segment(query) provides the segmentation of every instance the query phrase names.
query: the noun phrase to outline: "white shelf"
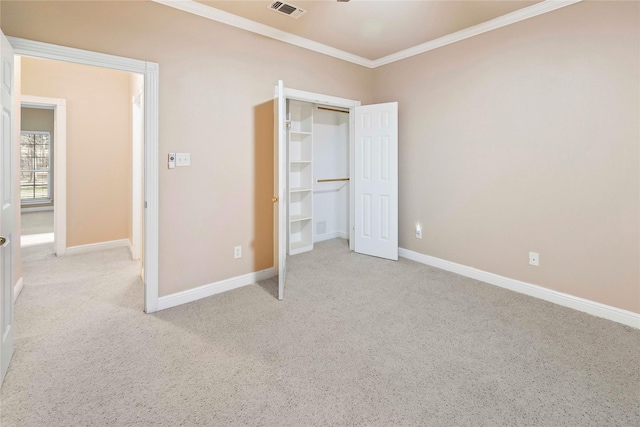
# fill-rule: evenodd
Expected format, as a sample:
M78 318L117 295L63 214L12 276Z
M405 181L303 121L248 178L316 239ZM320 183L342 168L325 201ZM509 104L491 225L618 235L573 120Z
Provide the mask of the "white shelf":
M303 221L310 220L313 218L309 215L294 215L290 217L290 222L298 222Z
M291 163L311 162L312 158L312 136L310 132L303 132L289 131L289 158Z
M297 188L313 188L312 166L311 162L298 163L300 162L290 162L289 165L289 185L288 183L290 189Z
M289 159L288 170L289 201L288 206L288 253L292 255L308 251L313 248L312 218L313 208L313 167L312 163L313 151L313 104L290 100L287 105L290 128L288 134L288 155Z
M310 135L312 133L313 121L313 104L292 100L288 100L288 114L290 121L290 133L306 134Z

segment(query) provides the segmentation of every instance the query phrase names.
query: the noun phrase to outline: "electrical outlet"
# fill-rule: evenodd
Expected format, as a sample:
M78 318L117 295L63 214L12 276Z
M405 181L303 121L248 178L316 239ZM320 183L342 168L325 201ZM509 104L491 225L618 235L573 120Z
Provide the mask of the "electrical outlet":
M234 258L237 259L242 257L242 248L241 246L237 246L235 247L234 248Z
M416 238L422 239L422 227L420 223L418 222L416 225L415 230Z
M539 264L540 258L539 253L533 252L529 252L529 264L535 266L539 266Z

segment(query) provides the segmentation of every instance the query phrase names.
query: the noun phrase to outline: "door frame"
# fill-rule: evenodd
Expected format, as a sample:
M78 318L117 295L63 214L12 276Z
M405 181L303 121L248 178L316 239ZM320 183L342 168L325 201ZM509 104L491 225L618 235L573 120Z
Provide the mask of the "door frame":
M54 252L59 256L66 254L66 100L59 98L52 98L27 95L20 95L20 104L21 108L33 108L54 110L54 153L53 164L54 202L53 206L54 218Z
M144 75L144 180L145 205L144 224L144 312L151 313L158 311L159 251L158 245L159 239L159 196L159 183L158 179L159 167L159 67L157 63L111 55L13 37L7 37L14 50L15 55L62 61L130 72Z
M142 219L144 212L143 202L144 198L144 166L143 161L144 155L143 151L144 147L144 87L132 98L132 234L131 249L132 259L137 260L141 259L142 255L141 243L143 242L143 234L144 228ZM141 271L141 276L144 281L143 265Z
M353 131L355 123L355 108L361 105L360 101L312 92L288 88L280 80L273 91L276 95L281 92L283 93L283 101L286 105L287 100L293 100L349 109L349 249L354 250L353 228L355 223L355 202L353 198L355 184L354 180L355 150L355 135ZM279 270L278 265L285 265L279 258L279 245L287 241L287 227L274 227L274 250L275 268ZM278 191L278 209L288 209L286 195ZM287 166L279 163L278 159L274 159L274 166L278 164L278 177L287 176ZM278 140L273 143L280 145L282 138L286 139L284 146L288 151L285 132L278 132L277 127L275 134L279 134ZM284 291L284 281L279 286L278 299L283 299ZM286 179L284 193L289 193L289 183ZM278 277L286 276L286 271L278 271ZM286 258L287 250L283 253Z
M322 105L349 109L349 179L349 190L350 194L349 201L349 242L350 250L354 251L354 233L353 229L355 222L355 201L353 197L355 186L354 174L355 156L355 137L354 133L355 117L355 107L361 106L361 101L294 89L284 86L284 101L290 100L294 100ZM278 229L278 239L283 239L286 243L287 235L287 227ZM287 170L280 170L279 173L287 173ZM274 246L277 247L278 242L274 242Z

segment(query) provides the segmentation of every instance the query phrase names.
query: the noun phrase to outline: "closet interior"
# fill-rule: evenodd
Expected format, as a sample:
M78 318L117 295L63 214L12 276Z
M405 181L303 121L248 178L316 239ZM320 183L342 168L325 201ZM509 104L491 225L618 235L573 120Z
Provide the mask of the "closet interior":
M349 110L288 99L287 104L288 205L287 210L288 225L287 242L287 251L290 256L312 250L315 242L336 238L349 239Z

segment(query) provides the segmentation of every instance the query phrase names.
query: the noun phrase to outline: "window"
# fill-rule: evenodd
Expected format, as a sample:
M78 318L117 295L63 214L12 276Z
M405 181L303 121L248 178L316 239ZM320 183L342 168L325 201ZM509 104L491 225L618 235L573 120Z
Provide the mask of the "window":
M21 136L21 201L23 204L34 203L47 203L51 202L50 186L50 132L22 131Z

